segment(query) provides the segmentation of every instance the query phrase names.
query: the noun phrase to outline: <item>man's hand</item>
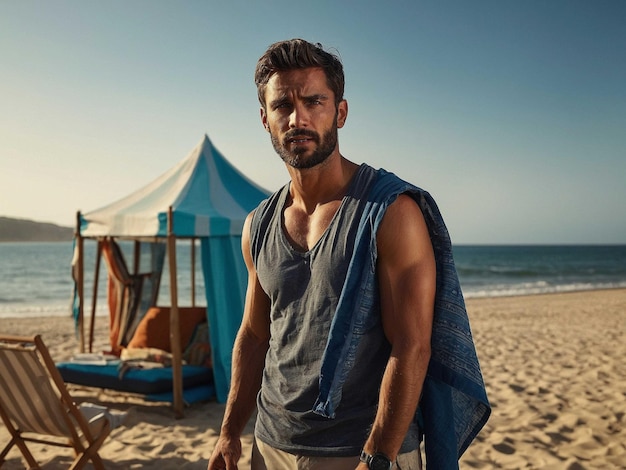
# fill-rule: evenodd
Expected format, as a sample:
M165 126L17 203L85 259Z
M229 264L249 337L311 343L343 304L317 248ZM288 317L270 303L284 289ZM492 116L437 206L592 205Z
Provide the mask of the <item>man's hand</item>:
M241 457L242 451L241 440L237 439L220 436L213 451L213 452L208 464L207 470L237 470L238 468L237 463Z

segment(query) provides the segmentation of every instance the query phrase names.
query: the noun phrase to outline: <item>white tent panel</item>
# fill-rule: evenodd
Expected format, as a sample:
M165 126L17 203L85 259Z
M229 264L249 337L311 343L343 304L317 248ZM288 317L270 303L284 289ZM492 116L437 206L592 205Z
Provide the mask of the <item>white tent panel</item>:
M122 199L99 209L81 215L81 235L85 237L114 236L150 237L167 235L167 215L169 208L173 209L175 235L192 237L240 235L246 215L268 193L250 180L231 165L214 147L206 135L184 160L151 183Z

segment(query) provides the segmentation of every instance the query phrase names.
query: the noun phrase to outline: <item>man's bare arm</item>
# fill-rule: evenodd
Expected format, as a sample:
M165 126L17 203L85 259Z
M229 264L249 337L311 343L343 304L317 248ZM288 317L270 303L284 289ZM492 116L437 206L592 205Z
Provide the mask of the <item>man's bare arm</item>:
M208 470L226 469L231 470L237 469L237 463L241 455L241 435L256 406L256 397L261 385L265 356L268 347L269 333L269 300L260 286L250 253L250 215L246 220L242 236L242 250L248 273L248 284L242 322L235 341L233 352L231 382L219 439L208 464Z
M378 252L378 271L381 300L381 312L384 331L393 348L382 381L377 414L370 434L363 449L370 454L380 452L395 460L407 431L416 411L430 358L430 349L436 282L436 267L432 246L424 218L415 201L408 196L402 195L387 210L377 236ZM359 468L367 468L362 463Z

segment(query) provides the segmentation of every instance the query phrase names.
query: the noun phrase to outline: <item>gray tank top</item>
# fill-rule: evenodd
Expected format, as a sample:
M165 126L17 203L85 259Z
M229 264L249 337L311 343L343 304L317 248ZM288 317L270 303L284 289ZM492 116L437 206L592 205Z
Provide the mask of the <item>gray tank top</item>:
M330 224L318 242L307 252L298 251L290 243L284 232L282 217L289 190L288 184L261 204L255 212L251 227L251 252L261 286L271 300L269 349L266 356L262 387L258 397L258 409L255 436L273 447L295 454L325 456L357 456L365 441L376 412L380 382L389 357L390 347L379 320L364 337L356 356L355 365L343 388L343 397L334 419L323 418L311 411L319 392L318 384L321 361L333 318L352 254L358 225L370 186L376 175L375 169L362 164L353 178L346 195Z

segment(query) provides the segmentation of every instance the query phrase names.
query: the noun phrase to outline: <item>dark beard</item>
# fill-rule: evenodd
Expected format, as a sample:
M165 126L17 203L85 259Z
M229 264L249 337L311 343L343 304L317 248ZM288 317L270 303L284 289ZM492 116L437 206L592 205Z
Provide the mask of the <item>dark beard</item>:
M338 135L336 122L336 118L333 126L327 131L326 131L321 139L318 133L314 131L303 129L293 130L288 132L285 137L282 144L278 140L270 130L272 144L276 152L285 163L294 168L299 169L307 169L312 168L326 161L335 149L338 141ZM292 151L287 150L288 143L287 140L296 135L309 137L314 139L318 146L309 157L301 158L306 149L301 149L297 148Z

